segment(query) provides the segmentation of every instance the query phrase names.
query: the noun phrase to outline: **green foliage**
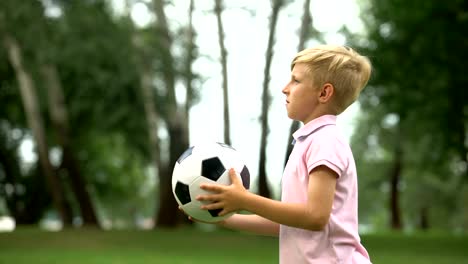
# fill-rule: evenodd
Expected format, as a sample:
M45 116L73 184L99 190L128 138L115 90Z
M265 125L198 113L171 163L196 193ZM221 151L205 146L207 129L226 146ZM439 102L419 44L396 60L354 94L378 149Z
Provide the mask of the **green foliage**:
M64 88L74 137L87 137L87 132L102 131L108 131L124 133L136 148L144 149L146 134L143 106L138 91L139 84L138 73L132 60L135 52L132 45L128 27L115 23L103 4L87 5L77 1L65 7L63 16L55 20L52 30L56 36L56 42L52 44L56 47L61 47L55 55L55 61L59 68L61 80Z
M17 80L13 69L9 62L6 48L2 48L0 52L0 198L6 206L6 213L15 217L18 224L29 224L37 222L43 215L43 211L49 207L50 199L43 180L39 176L40 172L35 163L27 166L21 162L20 145L28 134L25 128L27 127L24 115L23 105L17 84ZM3 47L3 39L7 34L21 40L33 43L33 37L38 35L38 25L29 22L33 19L37 19L42 15L38 11L41 7L39 1L22 2L10 1L1 1L0 6L0 42ZM23 56L27 58L32 55L32 49L28 47L23 49ZM25 68L30 69L31 60L25 59ZM21 25L31 25L26 27Z
M64 93L73 146L84 165L81 169L91 185L96 191L94 199L101 202L100 205L110 206L109 197L120 197L112 205L116 212L133 203L134 208L141 203L142 195L147 197L148 193L140 193L141 186L147 186L143 171L149 159L145 117L139 93L139 78L134 59L135 51L131 42L132 29L127 24L121 23L112 17L104 1L53 1L44 6L40 1L23 1L19 3L8 0L0 4L0 16L3 22L0 31L0 40L8 33L18 40L27 70L33 75L33 80L41 99L40 104L43 118L48 122L45 126L49 145L52 149L56 144L56 133L50 123L47 106L47 87L40 73L41 67L45 64L51 64L57 68ZM5 51L1 48L0 61L1 86L0 91L0 121L10 125L1 127L3 133L12 134L14 129L26 135L27 128L14 72L9 64ZM29 177L18 175L16 183L20 188L25 189L23 204L31 214L37 210L44 210L44 206L35 206L27 201L42 201L33 194L42 192L46 199L48 191L43 184L37 184L44 179L39 174ZM47 10L51 5L60 9L60 14L54 17L46 16ZM123 161L121 166L116 168L109 165L114 159L103 160L111 156ZM9 165L22 166L21 160L17 159ZM103 174L107 175L105 185L99 177ZM126 186L122 181L130 182ZM0 185L3 192L4 185Z
M360 172L361 180L361 187L367 190L378 185L385 186L387 170L383 169L373 170L378 164L390 162L386 157L369 159L365 156L375 156L369 142L374 142L380 152L391 152L398 139L403 148L403 180L398 188L402 193L402 208L406 215L405 219L410 227L417 225L421 210L429 208L431 222L435 227L458 228L465 224L446 219L459 219L458 215L463 213L466 207L460 208L458 203L468 179L467 160L468 147L466 143L468 122L468 103L465 90L468 83L468 79L463 66L468 59L468 39L464 29L468 28L468 7L465 1L452 1L448 2L432 1L369 0L365 3L363 19L367 29L366 40L353 38L352 43L359 47L363 53L369 56L373 64L374 71L368 87L363 91L360 102L365 115L359 123L358 133L352 142L363 167ZM361 200L366 205L373 201L366 198ZM388 193L384 193L374 195L384 197Z
M41 1L22 1L6 0L0 2L0 41L8 34L16 39L20 47L26 71L31 74L39 97L39 105L45 124L47 142L51 150L56 150L58 163L54 164L61 173L63 179L67 179L66 170L61 170L58 131L53 127L49 116L47 87L48 83L40 72L44 65L50 65L58 71L60 85L63 90L72 147L81 165L80 170L88 182L87 189L92 190L92 198L102 218L120 218L130 224L136 216L150 216L154 214L155 202L154 186L157 182L153 171L148 170L153 161L150 154L147 123L140 88L141 74L148 70L155 81L153 85L155 107L162 120L167 119L167 92L160 79L167 67L163 61L168 55L162 44L161 33L153 23L143 28L136 28L127 14L116 14L111 7L112 1L102 0L71 1L63 0ZM25 135L30 133L26 122L15 73L10 65L5 49L0 49L0 135L16 134ZM42 205L27 203L26 210L40 216L48 205L49 199L37 200L33 194L49 191L43 186L39 170L30 170L30 177L19 171L17 177L19 189L26 188L23 200L40 201ZM194 78L193 82L195 87L199 77L187 72L184 57L187 53L173 54L176 62L174 76L177 82L182 81L189 75ZM4 160L0 166L0 197L4 197L5 179L1 177L6 170ZM174 39L174 50L185 50L186 35ZM0 144L0 153L11 153L16 151L23 138L18 136L14 142L17 147L8 149ZM9 162L18 167L23 166L20 158ZM188 52L197 57L196 45ZM73 200L70 187L66 187L69 199ZM184 33L184 26L179 26L178 30ZM78 208L74 200L73 208Z
M25 127L25 121L23 118L24 114L22 106L21 98L19 94L19 91L16 86L16 80L14 75L13 70L7 62L6 58L5 49L0 49L0 100L1 104L0 111L0 120L3 121L9 120L17 126L21 127Z
M147 164L141 154L130 150L133 149L127 144L131 144L131 140L128 140L119 133L96 134L89 138L93 142L89 142L81 150L78 154L82 164L87 164L83 168L83 174L87 176L89 182L93 188L93 192L95 199L95 203L99 207L101 218L110 220L119 219L127 225L131 225L135 223L135 217L140 216L151 217L154 209L154 199L155 179L154 175L148 173Z
M6 208L2 209L0 205L0 215L9 215L14 216L17 224L29 224L37 222L42 216L43 210L48 207L50 200L48 193L43 191L45 187L42 178L36 177L38 170L34 164L29 168L25 166L20 167L20 163L21 158L19 154L19 146L24 136L19 128L12 128L6 120L0 120L0 204L3 202Z

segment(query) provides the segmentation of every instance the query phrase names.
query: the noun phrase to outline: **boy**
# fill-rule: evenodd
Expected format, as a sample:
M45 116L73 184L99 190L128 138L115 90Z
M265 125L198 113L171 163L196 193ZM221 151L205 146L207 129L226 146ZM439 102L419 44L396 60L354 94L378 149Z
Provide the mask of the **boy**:
M369 255L360 242L358 231L357 202L357 176L354 158L350 148L345 139L339 132L336 125L336 117L353 103L370 78L371 68L369 60L348 47L324 45L301 51L293 60L291 66L292 72L291 79L282 91L286 96L286 108L288 116L305 124L294 133L294 147L283 173L281 202L262 197L247 191L237 178L234 171L230 170L232 184L228 186L212 184L202 184L201 188L214 193L198 196L197 200L212 202L202 206L202 209L222 209L219 215L242 210L250 211L252 215L236 214L218 224L224 227L267 235L279 235L280 245L280 263L323 263L370 263Z

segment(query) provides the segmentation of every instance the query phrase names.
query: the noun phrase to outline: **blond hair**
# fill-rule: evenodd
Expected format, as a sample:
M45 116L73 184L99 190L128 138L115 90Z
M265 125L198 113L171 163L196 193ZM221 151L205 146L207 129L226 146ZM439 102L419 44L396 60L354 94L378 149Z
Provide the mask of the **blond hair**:
M321 87L328 82L334 86L334 95L332 101L332 110L337 114L341 113L356 100L358 96L369 80L371 72L371 64L368 58L359 54L351 48L343 46L322 45L303 50L298 53L292 61L291 66L291 70L298 63L304 63L311 79L314 87Z

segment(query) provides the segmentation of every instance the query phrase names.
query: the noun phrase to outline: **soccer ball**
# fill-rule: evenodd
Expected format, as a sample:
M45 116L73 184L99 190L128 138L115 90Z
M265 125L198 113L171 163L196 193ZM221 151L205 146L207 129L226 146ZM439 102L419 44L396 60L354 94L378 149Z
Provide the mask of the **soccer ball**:
M249 190L250 180L250 174L248 169L238 152L232 147L222 143L214 142L196 145L189 147L180 157L177 161L174 167L172 177L172 190L175 198L183 211L195 219L207 222L217 222L223 220L231 215L218 216L218 213L222 211L221 209L213 210L203 210L199 207L205 202L196 201L196 197L201 194L205 194L210 192L200 189L200 184L205 183L214 183L226 185L232 184L229 177L229 169L233 168L237 172L244 187Z

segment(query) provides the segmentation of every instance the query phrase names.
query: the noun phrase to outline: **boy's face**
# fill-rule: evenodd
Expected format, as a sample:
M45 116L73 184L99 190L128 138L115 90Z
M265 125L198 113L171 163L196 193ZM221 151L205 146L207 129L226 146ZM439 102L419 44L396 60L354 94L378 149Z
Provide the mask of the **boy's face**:
M282 91L286 96L286 107L289 118L300 121L305 124L315 118L318 109L320 90L313 87L312 79L310 75L307 71L306 65L303 63L296 63L291 73L291 79L288 84L284 87Z

